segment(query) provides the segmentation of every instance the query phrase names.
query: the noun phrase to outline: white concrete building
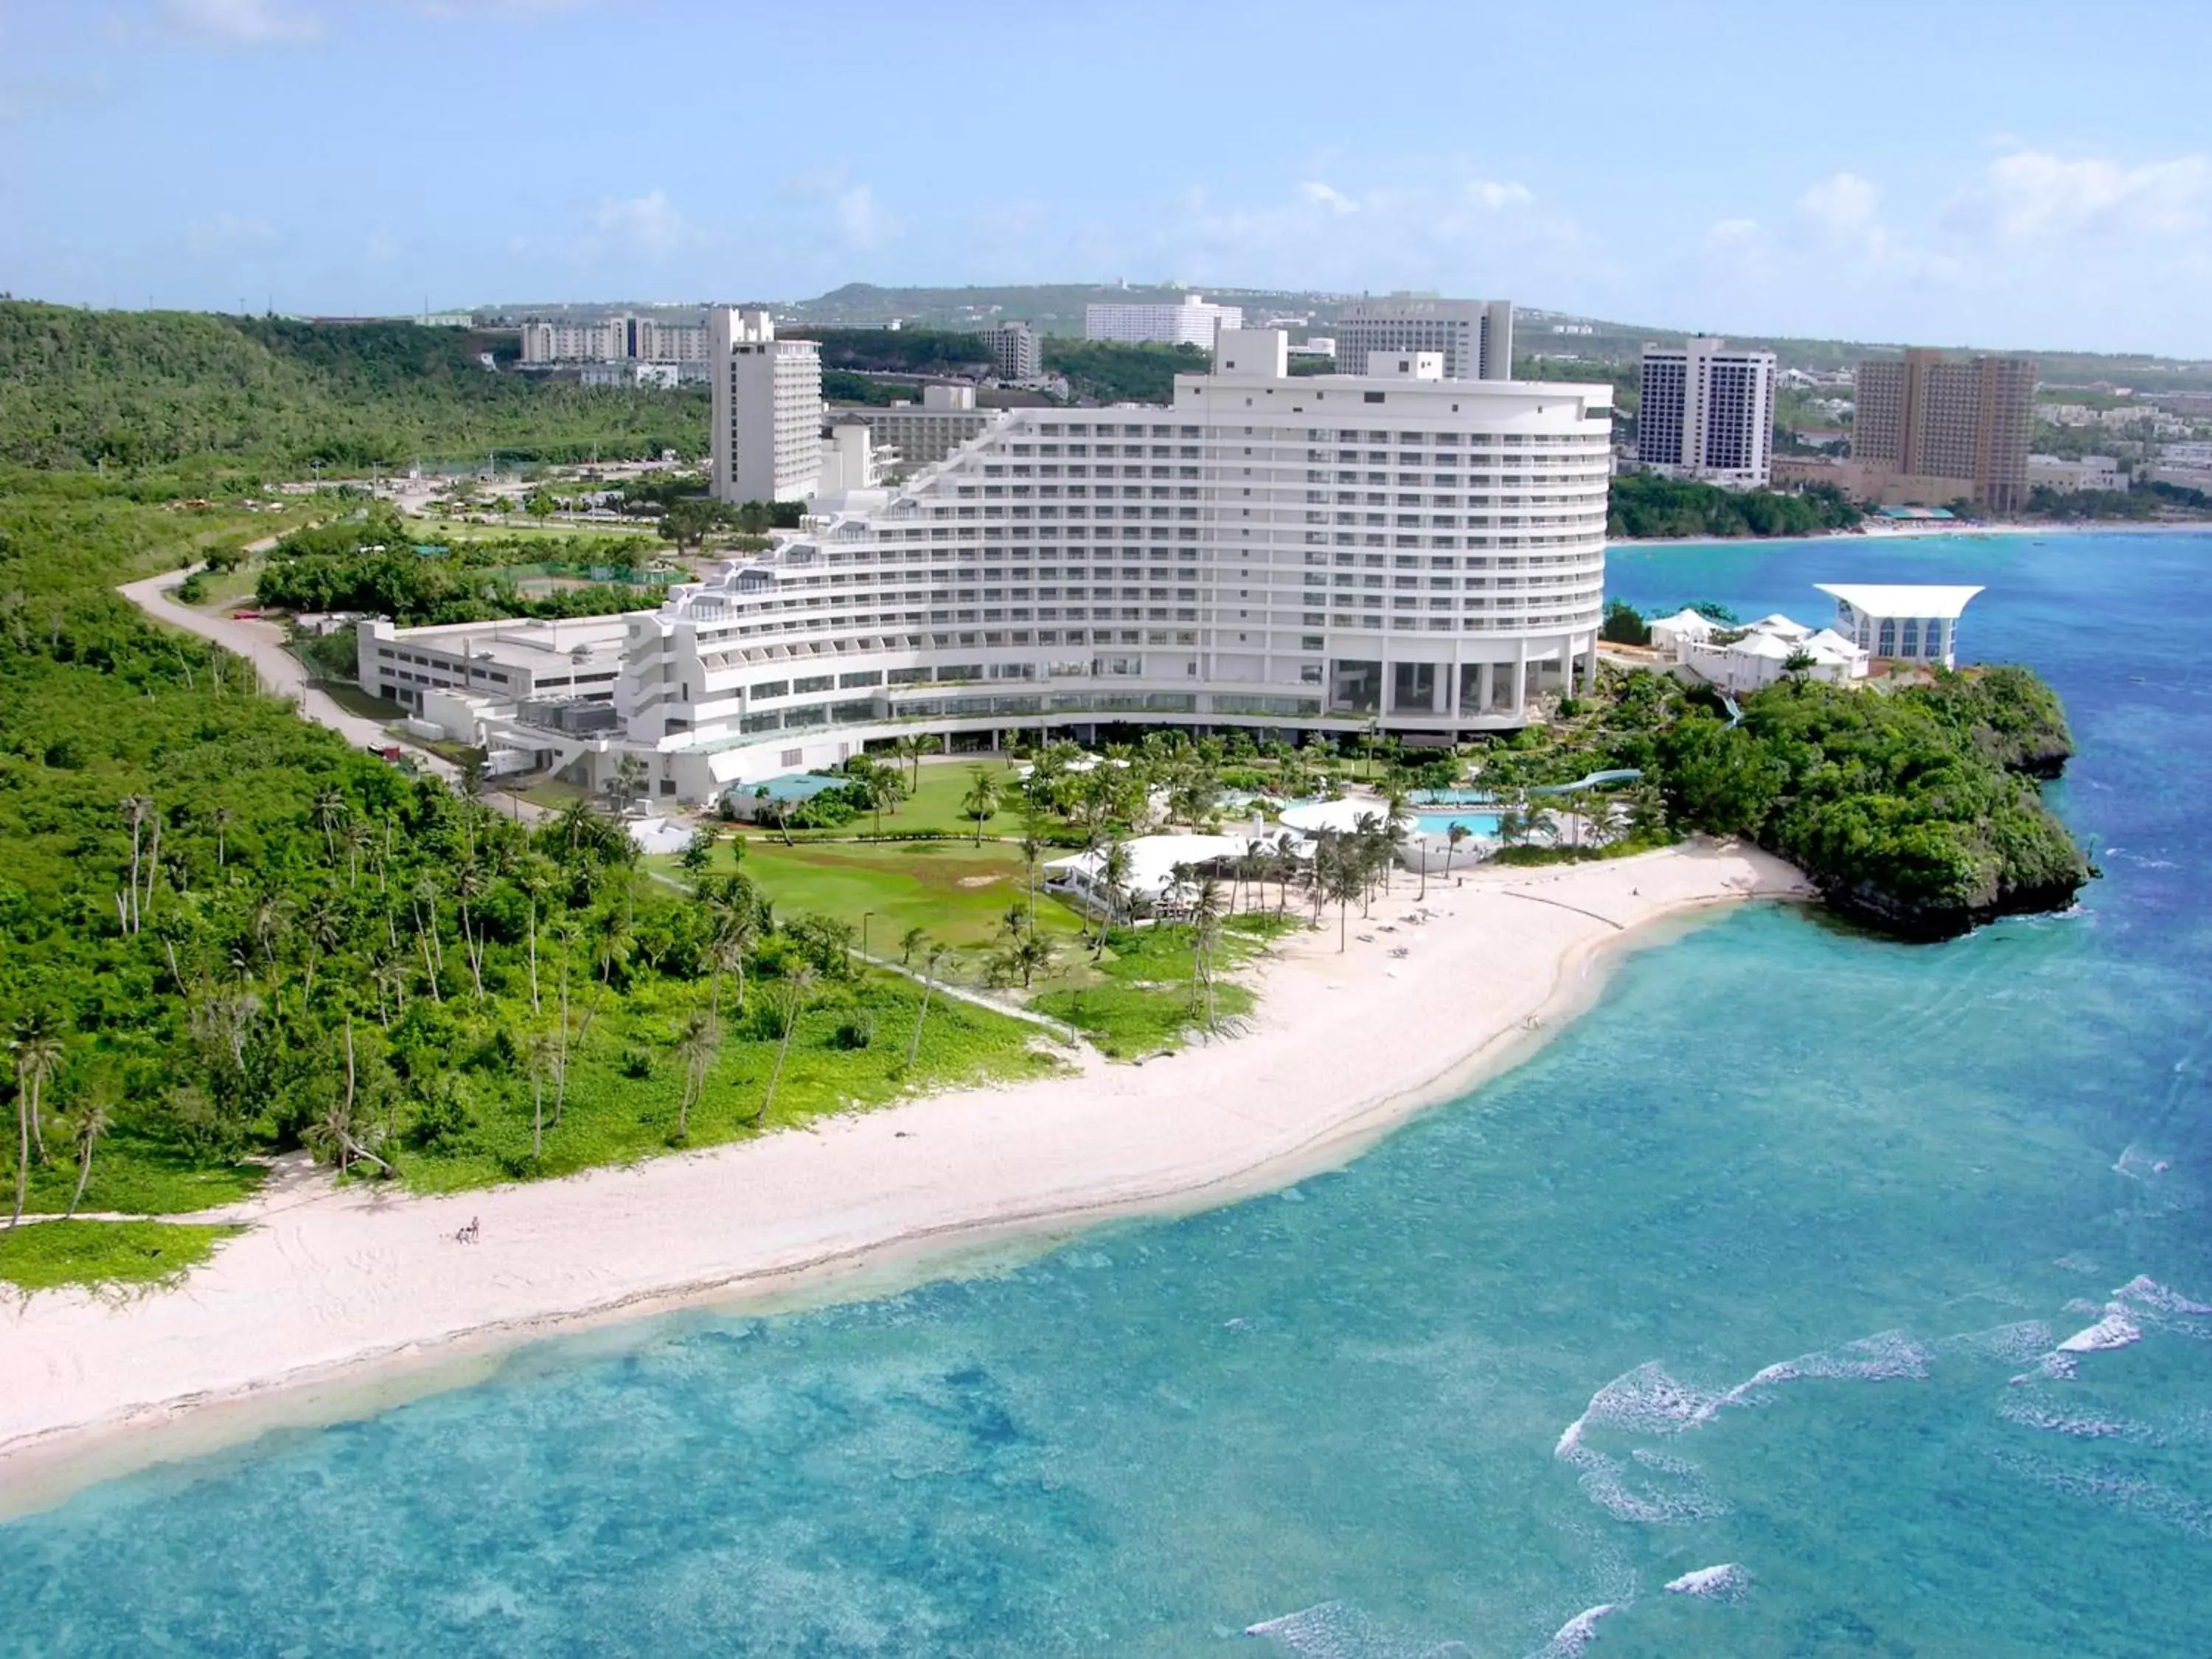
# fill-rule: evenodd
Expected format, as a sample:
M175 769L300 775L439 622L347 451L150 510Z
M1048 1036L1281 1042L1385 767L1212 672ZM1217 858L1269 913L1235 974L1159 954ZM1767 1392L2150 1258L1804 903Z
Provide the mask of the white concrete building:
M936 465L999 420L1000 410L976 409L974 387L963 385L925 385L920 405L903 399L884 408L872 405L838 409L836 417L863 422L872 428L878 443L897 452L899 470L910 471Z
M526 319L520 326L521 363L532 367L579 363L612 363L631 362L672 363L704 362L708 355L708 329L704 322L679 320L624 313L600 316Z
M2027 477L2029 488L2043 487L2061 494L2083 491L2120 491L2128 489L2128 482L2116 457L2088 454L2076 459L2031 453L2027 460Z
M629 749L647 757L654 792L691 801L793 769L834 764L872 741L915 730L981 732L1137 722L1348 732L1379 726L1420 743L1526 724L1536 699L1594 679L1603 579L1611 398L1604 386L1451 380L1416 355L1403 372L1289 377L1284 334L1228 330L1219 337L1213 374L1177 376L1172 407L1013 410L901 489L849 494L762 559L728 562L712 581L676 586L660 611L631 614L617 700Z
M1334 327L1334 354L1339 372L1355 374L1367 372L1370 352L1440 351L1447 379L1504 380L1511 379L1514 310L1510 301L1455 300L1401 294L1348 303L1340 308Z
M1091 303L1085 307L1085 337L1091 340L1195 345L1210 350L1214 347L1217 330L1240 330L1243 320L1242 307L1207 303L1199 294L1190 294L1179 303Z
M1643 349L1637 459L1641 465L1674 476L1739 488L1764 487L1770 479L1777 359L1772 352L1730 349L1723 339L1698 336L1676 348L1647 343Z
M1955 666L1956 628L1966 605L1984 590L1978 586L1818 584L1819 589L1838 600L1835 631L1877 659Z
M382 618L362 621L356 629L358 681L365 691L422 714L427 691L458 690L515 705L538 701L611 704L627 629L618 616L547 621L514 620L403 628Z
M1002 381L1032 381L1042 378L1043 371L1041 339L1027 322L1006 321L981 329L981 336L991 355L994 371Z
M817 342L777 338L771 313L717 306L708 314L713 406L711 434L712 490L717 499L734 504L755 501L805 501L817 492L821 468L822 378Z
M896 459L895 453L878 450L869 424L842 416L823 428L818 495L823 500L835 499L850 491L872 489L879 483L879 467L884 459Z

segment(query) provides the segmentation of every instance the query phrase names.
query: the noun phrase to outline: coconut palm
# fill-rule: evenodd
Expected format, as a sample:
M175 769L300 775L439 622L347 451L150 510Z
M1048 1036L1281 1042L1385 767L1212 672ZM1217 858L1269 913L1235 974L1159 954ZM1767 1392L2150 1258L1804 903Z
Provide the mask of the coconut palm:
M719 1024L711 1013L696 1010L686 1023L677 1048L684 1064L684 1079L679 1097L678 1119L675 1138L678 1143L688 1142L688 1115L692 1107L702 1102L706 1076L720 1048Z
M343 792L334 787L325 787L314 795L311 808L313 817L325 836L327 857L334 866L336 862L336 830L346 814L347 804Z
M1448 877L1450 873L1453 858L1459 846L1471 836L1473 832L1467 824L1455 821L1449 825L1446 832L1447 854L1443 874Z
M755 1127L763 1122L772 1107L787 1059L793 1036L811 1000L813 976L812 969L803 964L776 987L772 1009L781 1033L775 1063L763 1102L753 1120Z
M109 1104L105 1086L94 1088L71 1118L71 1130L78 1157L78 1178L64 1219L73 1218L81 1203L88 1183L95 1147L110 1126Z
M541 1012L538 969L538 933L540 915L553 891L557 874L550 862L539 854L526 854L520 861L514 877L516 885L524 895L527 907L527 952L532 1012Z
M916 1062L920 1043L939 966L947 951L941 943L928 941L925 958L924 989L905 1062L906 1067L909 1072Z
M980 846L985 823L996 813L999 803L997 788L988 771L981 765L970 769L971 782L961 802L962 813L975 822L975 845Z
M483 942L471 927L471 905L481 900L489 890L489 876L482 862L472 854L465 854L455 870L454 885L459 923L463 936L476 1001L481 1006L484 996L482 974Z
M227 860L227 830L233 820L233 814L229 807L217 806L211 813L210 820L216 832L219 870L225 867Z
M927 942L927 935L925 930L917 926L908 928L900 939L901 963L902 966L910 965L915 951Z
M61 1065L64 1052L60 1030L50 1016L36 1012L18 1022L9 1042L16 1075L19 1130L16 1181L11 1228L20 1223L27 1193L28 1170L35 1137L41 1163L46 1161L42 1133L39 1127L42 1092Z

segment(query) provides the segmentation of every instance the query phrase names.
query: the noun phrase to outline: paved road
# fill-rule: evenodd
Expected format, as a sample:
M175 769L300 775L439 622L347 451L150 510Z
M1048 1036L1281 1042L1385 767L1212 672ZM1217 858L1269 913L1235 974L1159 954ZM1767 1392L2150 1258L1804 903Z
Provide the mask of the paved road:
M451 784L459 782L459 769L446 759L398 738L380 721L347 711L323 691L310 684L307 669L288 647L286 630L277 623L239 620L224 612L204 611L177 603L173 593L188 573L174 570L123 586L118 591L149 617L210 641L253 664L264 690L295 700L301 715L336 732L356 746L400 747L421 767ZM247 552L264 552L275 542L273 538L252 544Z

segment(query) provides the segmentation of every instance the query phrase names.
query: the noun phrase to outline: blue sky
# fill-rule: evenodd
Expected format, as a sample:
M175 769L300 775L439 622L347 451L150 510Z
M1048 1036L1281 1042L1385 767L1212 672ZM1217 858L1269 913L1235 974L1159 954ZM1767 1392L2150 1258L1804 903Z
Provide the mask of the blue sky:
M1152 3L710 4L653 0L0 0L0 289L70 302L350 313L552 299L801 298L848 281L926 283L1120 279L1373 290L1415 286L1668 326L1966 344L2212 353L2212 121L2204 115L2212 0L1810 4L1585 0L1575 6L1364 0Z

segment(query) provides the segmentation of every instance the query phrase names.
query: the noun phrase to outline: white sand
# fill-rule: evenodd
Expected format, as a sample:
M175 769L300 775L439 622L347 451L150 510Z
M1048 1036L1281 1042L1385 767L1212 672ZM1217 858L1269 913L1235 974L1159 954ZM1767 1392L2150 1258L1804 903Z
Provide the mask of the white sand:
M1340 1162L1391 1125L1523 1053L1595 993L1603 950L1667 915L1755 895L1804 896L1797 873L1753 850L1694 846L1597 865L1472 874L1457 888L1431 880L1428 922L1411 926L1415 881L1406 875L1340 956L1335 926L1291 938L1267 969L1250 1033L1137 1066L1091 1060L1077 1074L1010 1087L969 1089L732 1146L562 1180L428 1200L295 1178L222 1218L253 1224L178 1289L118 1302L58 1291L0 1307L0 1502L20 1510L100 1473L249 1434L321 1390L480 1352L560 1327L692 1301L787 1297L796 1285L892 1263L908 1276L988 1240L1052 1234L1109 1214L1197 1209ZM481 1218L480 1243L453 1239L471 1216Z

